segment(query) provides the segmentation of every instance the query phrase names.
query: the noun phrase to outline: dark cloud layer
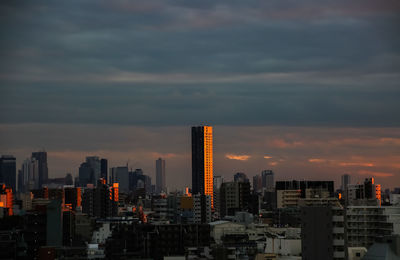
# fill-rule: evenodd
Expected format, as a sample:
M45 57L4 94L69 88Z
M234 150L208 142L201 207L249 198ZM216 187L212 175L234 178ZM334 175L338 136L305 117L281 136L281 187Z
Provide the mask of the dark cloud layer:
M279 179L302 178L324 178L338 180L341 173L348 172L359 178L376 176L379 182L389 187L399 183L400 71L400 2L396 0L317 1L307 0L238 1L234 0L210 1L163 0L143 1L120 0L22 1L0 1L0 29L3 37L0 43L0 154L16 154L19 164L33 151L43 148L48 150L51 176L62 176L67 170L75 174L80 163L89 155L99 155L110 159L110 166L124 165L129 159L131 167L143 167L147 173L154 174L154 159L160 156L167 158L169 185L179 187L190 185L190 146L189 126L203 123L214 124L215 172L229 179L238 170L251 176L267 168L275 169Z
M202 122L232 125L274 125L399 126L400 122L395 112L400 109L399 101L400 35L398 31L400 5L395 1L274 1L126 1L74 1L60 2L36 1L1 1L0 21L3 38L1 45L0 79L1 123L77 123L151 125L181 125Z

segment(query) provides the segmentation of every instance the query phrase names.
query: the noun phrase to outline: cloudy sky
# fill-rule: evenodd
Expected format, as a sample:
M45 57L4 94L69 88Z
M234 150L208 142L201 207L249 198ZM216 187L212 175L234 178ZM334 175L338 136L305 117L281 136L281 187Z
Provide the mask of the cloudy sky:
M0 153L17 155L18 165L34 151L45 148L48 153L50 177L59 177L70 171L76 176L80 164L87 155L98 155L109 159L110 167L128 164L134 168L143 168L145 172L154 177L155 159L162 155L167 161L167 185L179 188L191 185L190 125L206 124L214 126L215 173L229 180L235 172L242 171L251 177L265 169L273 169L278 179L325 179L338 181L343 173L351 174L355 182L371 176L386 187L400 186L400 2L396 0L314 1L273 1L208 1L133 1L129 0L16 1L0 1L0 24L2 36L0 43Z

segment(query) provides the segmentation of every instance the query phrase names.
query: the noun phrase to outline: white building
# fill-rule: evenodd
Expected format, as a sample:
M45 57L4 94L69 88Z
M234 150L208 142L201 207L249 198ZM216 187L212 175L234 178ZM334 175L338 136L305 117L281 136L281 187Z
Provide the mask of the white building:
M102 223L102 225L99 229L94 231L92 237L92 243L95 244L105 244L107 238L111 236L112 235L112 231L110 228L110 223Z
M395 235L400 234L400 207L391 207L369 206L348 206L346 209L346 230L348 243L348 247L366 247L367 249L375 242L377 237L388 235Z

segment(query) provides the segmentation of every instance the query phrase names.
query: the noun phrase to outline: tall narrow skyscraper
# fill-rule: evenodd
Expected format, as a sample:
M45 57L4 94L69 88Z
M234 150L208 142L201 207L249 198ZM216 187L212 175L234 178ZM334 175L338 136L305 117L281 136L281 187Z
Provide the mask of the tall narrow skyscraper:
M48 173L47 156L47 152L43 151L39 151L41 152L33 152L32 154L32 158L37 160L38 162L38 178L39 188L41 188L43 184L46 184L48 179Z
M347 187L351 182L351 176L349 174L345 174L341 176L341 189L343 192L346 191Z
M213 130L211 126L193 126L192 129L192 193L194 194L211 195L211 203L213 208L213 143L212 136Z
M262 187L266 189L268 191L274 191L275 186L274 179L274 174L272 170L263 170L261 174L262 180Z
M158 158L160 159L156 160L156 191L157 193L166 192L166 184L165 165L165 160L162 159L162 158Z
M4 183L8 186L11 187L13 192L15 193L16 191L16 159L14 156L8 155L3 155L0 159L0 183Z

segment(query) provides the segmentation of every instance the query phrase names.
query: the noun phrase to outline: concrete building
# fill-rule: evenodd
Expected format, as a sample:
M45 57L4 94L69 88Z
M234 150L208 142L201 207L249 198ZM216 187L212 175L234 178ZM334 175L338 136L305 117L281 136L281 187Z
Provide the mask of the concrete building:
M110 217L117 216L118 212L119 190L118 183L114 183L111 185L106 184L104 179L98 181L97 187L93 188L85 188L82 197L82 212L87 214L90 216L94 216L100 218L106 218Z
M298 205L298 201L301 197L301 190L277 190L276 193L277 208L280 209L288 207L297 207Z
M211 232L211 236L214 240L216 244L222 244L222 237L227 234L247 234L246 227L245 225L235 223L228 221L221 220L219 221L211 222L210 224Z
M346 201L347 205L363 205L369 202L369 204L373 203L374 201L377 205L381 205L381 185L379 184L375 184L374 178L366 178L363 184L354 184L348 185L347 194L348 197Z
M156 160L156 193L158 194L162 192L166 193L167 192L166 187L166 179L165 164L165 160L161 159L163 158L158 158L160 159Z
M223 178L220 176L214 176L213 178L213 182L214 204L214 219L220 219L221 204L220 199L220 189L223 182Z
M249 209L250 189L250 182L226 182L221 185L220 193L221 213L220 211L221 217L227 216L233 216L236 211L246 211Z
M111 224L109 223L102 223L100 227L96 230L93 233L91 242L94 244L105 244L107 238L111 236L112 235Z
M301 181L294 180L290 181L277 181L276 184L276 190L300 190L301 192L301 198L306 198L306 191L307 189L320 190L325 190L329 192L329 197L334 197L334 182L332 181L306 181L308 180Z
M211 221L212 214L211 209L211 196L207 195L203 195L197 194L193 196L193 205L194 219L194 223L210 223Z
M367 249L364 247L348 247L348 260L359 260L363 259L363 258L367 252Z
M168 207L168 203L167 198L158 198L160 199L155 199L153 203L153 211L155 212L154 217L155 220L160 221L165 221L169 220Z
M298 202L301 207L301 221L302 225L301 229L302 239L302 255L303 259L317 260L322 259L331 259L344 260L346 257L345 243L344 214L344 209L337 200L332 198L333 199L302 199Z
M195 126L191 128L192 140L192 193L195 194L207 195L211 196L211 204L213 209L213 145L213 128L210 126Z
M347 243L348 247L366 247L367 249L381 237L391 235L400 235L400 207L362 206L347 206L346 211L346 227Z

